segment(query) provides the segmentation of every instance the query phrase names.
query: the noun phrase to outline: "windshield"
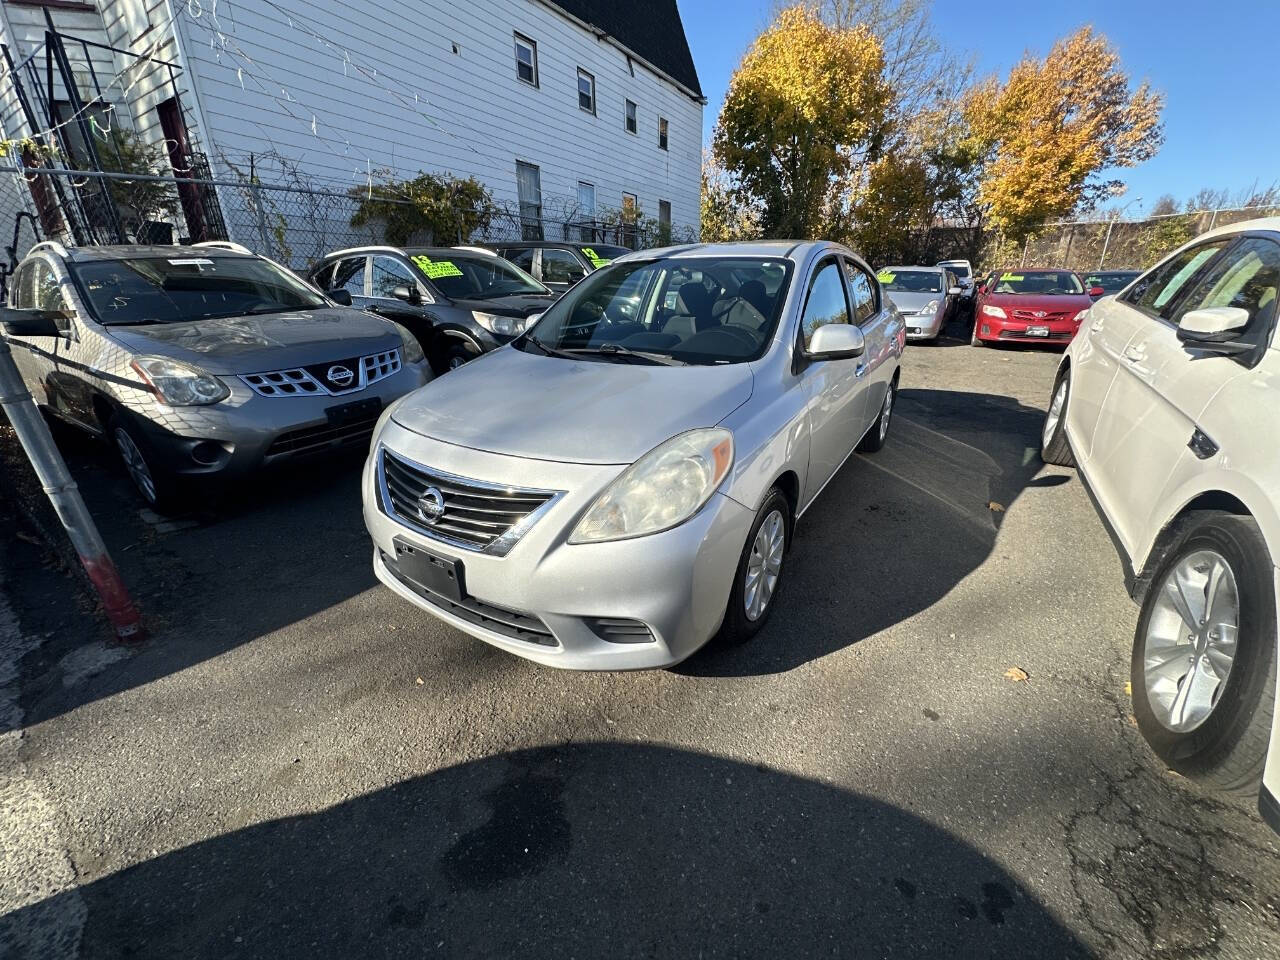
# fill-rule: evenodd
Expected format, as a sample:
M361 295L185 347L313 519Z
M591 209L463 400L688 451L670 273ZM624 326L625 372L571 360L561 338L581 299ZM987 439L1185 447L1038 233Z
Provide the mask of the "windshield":
M428 280L449 299L489 299L520 295L543 295L548 293L547 288L521 269L503 258L457 250L409 250L408 254L411 260Z
M735 363L760 357L772 339L793 269L787 260L740 257L706 257L621 262L591 274L550 307L527 336L515 344L527 352L557 352L576 359L608 362L697 363Z
M1106 291L1116 290L1125 286L1139 274L1135 271L1125 271L1121 272L1108 272L1091 274L1086 280L1087 285L1091 287L1101 287Z
M105 325L167 323L328 307L329 302L297 278L261 258L177 255L170 257L93 261L69 265L94 319Z
M940 293L942 289L942 275L936 271L914 270L901 270L894 267L879 271L878 277L884 289L891 292L932 293Z
M966 280L971 279L972 275L970 267L967 264L958 262L942 262L939 266L950 270L959 277Z
M1013 272L1003 272L997 279L993 292L997 294L1066 295L1081 295L1084 291L1078 276L1069 271L1029 271Z

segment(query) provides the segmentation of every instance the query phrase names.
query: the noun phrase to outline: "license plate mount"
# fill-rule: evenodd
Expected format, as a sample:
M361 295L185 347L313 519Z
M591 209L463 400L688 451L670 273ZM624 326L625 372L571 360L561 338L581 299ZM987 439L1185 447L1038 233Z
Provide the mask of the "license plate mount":
M1048 337L1050 331L1047 325L1031 325L1026 328L1026 335L1032 337Z
M376 418L382 410L382 399L377 396L326 408L325 413L330 424L336 426L344 426L351 423Z
M462 561L433 553L397 538L394 542L397 564L401 574L423 588L452 601L459 602L466 598L465 577L465 568Z

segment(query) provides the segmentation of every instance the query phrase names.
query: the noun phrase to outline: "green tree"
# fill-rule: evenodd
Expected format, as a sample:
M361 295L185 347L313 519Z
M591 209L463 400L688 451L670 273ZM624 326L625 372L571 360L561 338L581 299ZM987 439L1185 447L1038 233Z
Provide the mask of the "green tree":
M386 243L403 247L412 242L451 244L463 242L471 236L488 228L496 213L491 193L474 178L461 179L448 174L438 175L420 172L416 178L402 181L389 180L369 187L353 188L350 192L359 202L350 222L355 228L374 223L382 223Z

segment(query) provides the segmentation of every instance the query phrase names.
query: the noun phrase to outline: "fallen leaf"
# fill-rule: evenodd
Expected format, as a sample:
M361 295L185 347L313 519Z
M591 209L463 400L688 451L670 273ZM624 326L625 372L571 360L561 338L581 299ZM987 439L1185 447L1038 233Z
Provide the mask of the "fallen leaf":
M1132 696L1132 686L1131 681L1126 681L1125 686L1125 692L1126 696Z
M1029 682L1029 675L1024 669L1014 666L1009 668L1004 672L1003 676L1007 679L1014 682Z
M993 512L1004 512L1005 508L1003 505L995 501L989 501L988 508Z
M423 685L425 681L424 680L421 676L417 677L415 681L416 685Z

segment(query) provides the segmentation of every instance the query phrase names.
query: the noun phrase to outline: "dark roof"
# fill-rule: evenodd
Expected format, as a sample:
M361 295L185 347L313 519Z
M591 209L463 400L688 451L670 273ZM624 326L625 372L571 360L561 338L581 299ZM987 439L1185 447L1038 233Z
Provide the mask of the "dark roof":
M551 0L552 4L573 16L598 28L701 97L702 92L676 0L631 0L627 3L616 0Z

